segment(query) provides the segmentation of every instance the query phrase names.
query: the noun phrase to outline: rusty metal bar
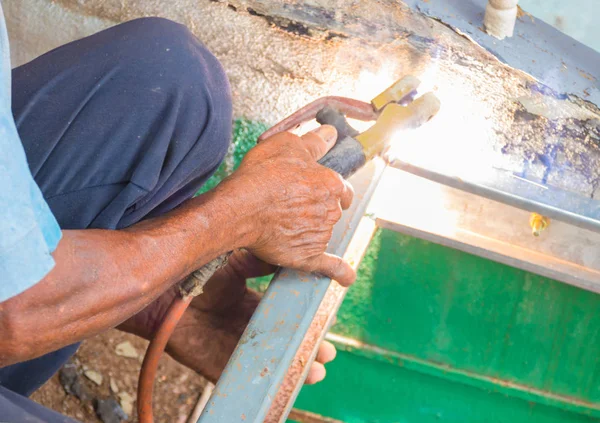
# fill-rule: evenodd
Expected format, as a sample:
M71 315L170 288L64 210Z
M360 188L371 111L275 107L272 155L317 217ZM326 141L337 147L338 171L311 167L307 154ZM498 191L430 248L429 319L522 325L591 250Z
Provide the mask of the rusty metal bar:
M304 340L294 359L292 364L272 404L264 423L284 423L289 411L292 407L307 375L310 365L314 360L321 342L325 337L346 294L347 289L333 282L329 287L323 300ZM377 228L376 221L370 217L364 216L358 226L344 257L356 270L364 255Z
M264 422L290 369L293 368L294 360L313 324L324 299L335 284L329 278L282 268L274 278L242 337L198 422L207 423ZM379 158L371 162L350 179L355 189L355 200L353 206L343 214L342 218L335 228L328 251L340 255L345 254L363 216L385 166ZM308 360L302 363L292 379L292 386L286 386L285 395L279 398L278 418L285 420L314 357L314 347L323 335L331 319L331 315L322 323L310 342ZM332 311L338 308L330 307Z
M289 418L300 423L344 423L342 421L325 417L321 415L314 413L307 412L302 410L292 409L289 415Z

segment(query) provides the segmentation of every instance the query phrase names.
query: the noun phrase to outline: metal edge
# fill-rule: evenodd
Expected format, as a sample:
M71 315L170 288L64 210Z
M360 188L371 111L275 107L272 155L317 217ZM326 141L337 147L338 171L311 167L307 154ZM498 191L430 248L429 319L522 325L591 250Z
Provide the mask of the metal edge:
M524 210L538 213L543 215L578 227L600 233L600 202L548 186L544 186L520 179L515 175L507 171L494 170L498 177L494 181L490 180L483 183L477 183L465 180L455 176L447 175L393 158L389 164L392 167L459 190L467 192ZM507 176L514 180L506 179L505 183L498 182Z
M290 412L308 374L309 369L318 352L319 346L326 336L345 297L348 289L331 283L305 338L302 343L286 376L272 404L264 423L284 423ZM376 221L365 215L360 222L344 257L356 271L357 270L377 229Z

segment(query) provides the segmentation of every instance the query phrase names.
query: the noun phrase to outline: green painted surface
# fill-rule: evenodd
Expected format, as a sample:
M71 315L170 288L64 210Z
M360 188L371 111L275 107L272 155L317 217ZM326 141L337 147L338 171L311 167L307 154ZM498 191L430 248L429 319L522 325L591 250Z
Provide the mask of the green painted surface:
M322 385L303 389L296 406L347 422L416 422L439 421L481 422L504 421L569 422L592 421L600 415L600 296L516 269L431 243L381 229L376 235L359 270L359 280L350 290L342 306L333 332L369 344L343 353L328 369L328 377Z
M324 415L336 418L347 423L467 423L471 422L492 423L519 423L523 422L566 423L589 423L597 421L591 418L514 398L509 396L455 383L441 378L424 375L404 368L361 357L351 353L340 352L335 361L328 366L328 373L326 381L315 386L305 387L296 403L296 407L316 411Z
M237 168L245 154L255 145L258 138L268 127L267 125L259 122L242 119L235 119L233 127L233 133L232 142L229 151L222 164L202 188L198 193L203 193L213 188L223 179Z
M338 316L333 332L364 343L357 346L338 345L340 352L337 359L329 365L326 382L303 390L295 406L349 423L506 422L600 422L600 367L597 363L600 353L600 296L522 271L424 241L382 230L377 233L359 270L359 280L350 290ZM226 160L202 191L210 189L237 167L243 156L267 127L263 124L240 119L235 121L232 147ZM251 281L251 286L264 291L270 278Z

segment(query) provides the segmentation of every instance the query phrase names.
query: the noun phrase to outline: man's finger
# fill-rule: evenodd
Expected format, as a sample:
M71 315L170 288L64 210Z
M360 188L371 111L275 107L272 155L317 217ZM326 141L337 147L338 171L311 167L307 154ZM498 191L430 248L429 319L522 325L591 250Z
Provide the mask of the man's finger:
M336 349L334 345L327 341L323 341L319 347L316 357L316 361L320 363L325 364L330 362L334 360L337 354Z
M335 144L337 139L337 132L334 126L328 125L323 125L312 131L307 133L301 137L301 141L306 149L316 161L320 160Z
M351 184L348 182L344 180L344 187L340 200L340 204L343 210L345 210L349 208L352 202L354 195L354 190Z
M313 271L320 273L330 278L335 280L343 286L349 286L356 280L356 274L353 268L340 257L328 253L324 253L313 260L316 260L312 263Z
M238 250L229 258L229 264L240 274L245 278L253 278L260 277L272 274L277 270L277 266L269 264L259 259L247 250L244 249Z
M326 372L325 368L323 364L314 361L311 365L308 375L305 381L305 384L310 385L320 382L325 378Z

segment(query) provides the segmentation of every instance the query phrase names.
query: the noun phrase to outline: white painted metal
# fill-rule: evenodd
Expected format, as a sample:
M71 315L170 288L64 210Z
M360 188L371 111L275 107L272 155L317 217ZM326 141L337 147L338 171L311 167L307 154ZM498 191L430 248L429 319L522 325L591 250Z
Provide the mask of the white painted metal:
M547 229L538 237L533 237L529 223L529 212L427 180L393 168L388 167L372 200L371 211L376 217L379 226L444 245L548 277L595 292L600 292L600 234L558 221L552 221Z
M489 0L484 17L484 25L487 32L491 35L499 39L502 39L513 36L518 10L517 5L519 0Z

